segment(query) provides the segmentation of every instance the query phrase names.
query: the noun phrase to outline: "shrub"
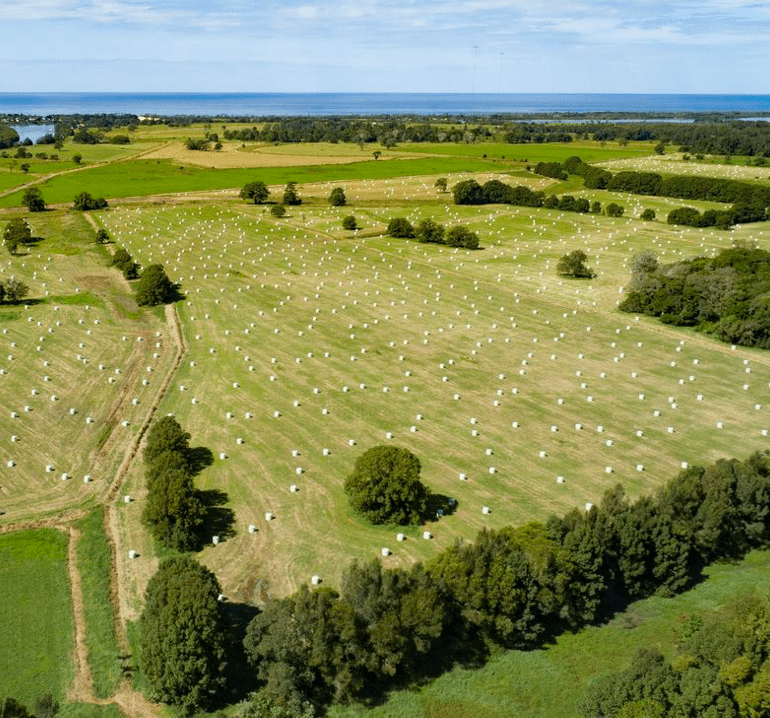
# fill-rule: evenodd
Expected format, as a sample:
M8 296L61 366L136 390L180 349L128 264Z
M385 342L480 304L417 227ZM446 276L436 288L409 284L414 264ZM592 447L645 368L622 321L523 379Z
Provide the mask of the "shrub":
M74 200L73 209L80 211L86 211L102 209L107 207L108 205L107 201L102 197L94 198L87 192L82 192L76 196Z
M640 219L647 221L651 221L656 219L656 213L654 209L647 208L640 214Z
M342 223L342 227L347 230L357 230L357 225L355 217L350 215L343 218Z
M277 204L272 206L270 210L271 215L277 218L280 218L286 215L286 211L285 207L281 204Z
M562 275L577 278L591 278L595 276L593 270L586 266L587 255L581 250L576 250L572 252L564 255L559 261L557 265L557 272Z
M607 216L612 217L621 217L624 212L624 207L614 202L608 204L605 211Z
M22 198L21 204L27 207L30 212L41 212L46 209L46 205L39 187L31 187L26 189Z
M344 191L342 187L335 187L331 192L329 198L329 203L333 206L346 206L346 197Z
M417 226L415 233L418 240L424 243L431 243L444 244L444 227L430 219L427 218L420 221Z
M478 249L479 245L479 240L477 234L471 231L466 227L462 225L457 225L448 229L445 236L445 243L449 246L470 249Z
M415 230L411 223L405 218L397 217L390 220L386 231L388 235L397 238L413 238L415 235Z

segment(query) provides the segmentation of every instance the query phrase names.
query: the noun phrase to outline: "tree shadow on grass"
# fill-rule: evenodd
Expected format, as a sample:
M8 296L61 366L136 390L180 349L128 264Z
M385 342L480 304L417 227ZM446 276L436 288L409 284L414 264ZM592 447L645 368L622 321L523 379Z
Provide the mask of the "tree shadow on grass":
M235 535L234 527L235 517L233 510L225 505L228 501L228 494L218 489L198 490L198 497L205 509L204 521L202 528L202 537L219 536L220 540L224 540Z
M426 504L425 517L425 521L436 521L445 516L453 514L458 509L458 502L456 498L438 493L430 493Z
M251 692L256 691L259 687L256 670L249 665L243 643L249 623L259 613L259 609L250 604L226 601L219 605L230 638L227 665L225 672L227 679L227 685L223 693L220 697L221 705L216 706L220 708L245 700Z
M214 463L214 456L210 449L206 447L200 446L198 447L190 447L187 451L187 459L189 463L191 472L194 475L200 474L203 470Z

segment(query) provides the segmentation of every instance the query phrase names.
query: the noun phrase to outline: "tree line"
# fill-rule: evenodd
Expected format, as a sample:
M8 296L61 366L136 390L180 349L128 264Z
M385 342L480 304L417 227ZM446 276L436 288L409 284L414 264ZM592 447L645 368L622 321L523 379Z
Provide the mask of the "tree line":
M643 253L633 258L631 266L632 277L619 308L623 311L658 317L665 323L681 326L693 326L713 334L722 340L730 343L762 348L770 348L770 252L753 247L736 246L722 251L713 258L699 257L661 265L652 253Z
M470 249L479 249L479 236L464 225L456 225L447 229L442 225L429 218L422 219L415 228L406 218L397 217L390 220L386 230L387 234L396 238L414 238L423 243L432 243L455 247Z
M675 175L666 177L653 172L624 171L613 174L607 170L586 164L580 157L574 156L562 162L538 163L534 169L536 173L558 179L565 179L568 174L583 176L586 189L598 189L642 195L731 203L732 207L724 211L708 210L702 214L693 208L678 208L669 213L667 220L669 224L687 224L691 226L716 226L720 228L728 228L734 224L767 220L767 208L770 203L770 188L742 181L712 177Z
M507 204L527 207L555 209L572 212L600 214L603 206L597 201L590 202L586 198L564 195L560 198L555 195L547 195L542 191L534 191L525 186L512 186L495 179L488 181L481 186L474 178L457 183L452 189L454 204L461 205ZM607 216L618 217L623 216L624 208L613 201L605 207L604 211Z
M427 562L407 569L385 569L378 560L351 564L344 572L340 588L302 589L285 599L271 599L248 625L243 644L253 675L263 683L260 699L284 708L289 716L324 711L332 702L375 702L388 690L413 684L459 664L478 665L496 648L529 648L540 646L562 633L599 621L631 601L654 594L671 597L697 582L704 567L717 560L739 558L749 550L770 544L770 453L755 453L746 460L721 460L710 466L685 469L652 494L630 501L620 485L606 492L600 504L585 511L574 510L561 517L551 516L546 522L480 532L473 544L459 541ZM175 701L185 701L199 683L189 683ZM194 642L205 650L205 641Z

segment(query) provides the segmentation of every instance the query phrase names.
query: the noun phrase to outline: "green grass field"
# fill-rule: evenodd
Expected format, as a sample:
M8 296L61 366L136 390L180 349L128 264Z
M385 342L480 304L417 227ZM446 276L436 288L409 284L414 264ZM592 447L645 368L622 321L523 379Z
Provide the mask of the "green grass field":
M72 662L73 642L72 609L67 571L67 534L53 529L39 529L0 536L0 624L2 631L0 646L0 696L11 696L30 707L38 697L50 692L61 703L73 674Z
M588 686L600 676L625 668L639 647L656 648L669 658L675 655L675 631L680 615L704 615L744 593L766 595L770 584L770 552L753 552L740 563L714 565L707 570L707 579L691 590L673 599L652 598L636 602L606 625L588 628L578 633L561 635L554 645L542 650L508 652L492 657L487 665L478 670L456 669L421 689L394 693L383 706L368 710L355 706L348 708L335 707L330 712L330 718L352 718L363 715L373 718L507 718L514 715L521 718L578 718L579 704Z
M103 511L95 509L76 525L82 533L77 553L77 559L83 590L89 660L93 675L94 691L97 697L104 698L109 696L117 689L121 676L118 660L118 649L115 634L114 618L110 594L111 556L110 547L103 527Z

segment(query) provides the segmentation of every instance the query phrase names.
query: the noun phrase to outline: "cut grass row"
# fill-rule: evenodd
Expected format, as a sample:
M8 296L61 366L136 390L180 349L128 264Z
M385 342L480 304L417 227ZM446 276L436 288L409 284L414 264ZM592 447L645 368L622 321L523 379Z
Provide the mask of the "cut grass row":
M669 658L675 655L676 628L681 616L705 615L740 595L748 593L767 594L770 583L770 551L758 551L750 554L740 563L712 565L706 572L707 578L692 590L672 599L654 597L634 603L606 625L587 628L575 634L562 634L551 647L530 651L512 651L493 656L483 668L474 670L458 668L418 690L393 693L384 705L370 710L357 705L346 708L334 707L329 718L442 718L507 718L514 715L520 718L575 718L580 715L579 705L589 685L599 677L625 668L639 648L656 648Z

